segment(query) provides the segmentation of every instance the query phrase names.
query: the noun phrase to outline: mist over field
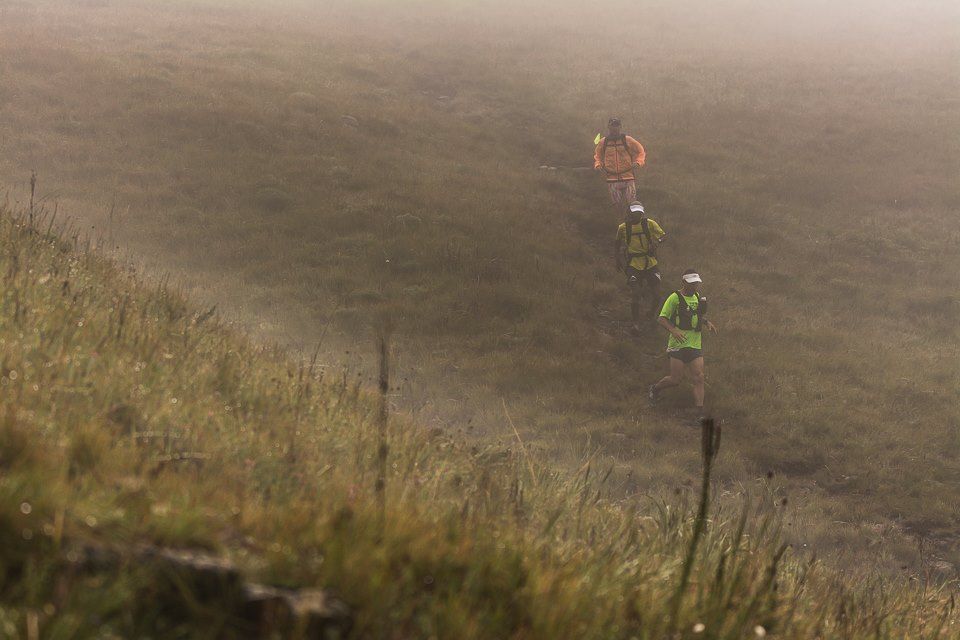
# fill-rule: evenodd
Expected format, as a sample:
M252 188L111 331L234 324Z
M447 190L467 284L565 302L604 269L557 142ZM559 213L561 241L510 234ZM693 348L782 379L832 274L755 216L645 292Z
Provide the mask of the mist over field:
M689 266L701 272L719 334L704 335L707 410L723 428L723 446L713 468L715 506L731 514L751 499L775 509L783 538L800 558L825 557L834 569L863 569L897 582L923 576L946 586L960 578L960 9L955 2L616 2L292 1L0 0L0 179L9 212L30 210L30 175L38 179L33 201L69 245L89 248L185 293L188 304L217 310L233 331L250 331L255 344L280 344L329 379L375 386L377 333L389 329L391 345L390 411L401 419L493 460L513 455L550 473L604 473L603 499L623 510L686 503L702 472L701 433L692 427L689 386L669 391L652 407L646 389L667 373L666 332L652 322L632 336L628 293L611 251L620 219L593 164L594 140L614 115L646 149L646 165L637 170L638 198L668 234L659 256L666 296ZM367 593L345 568L283 573L284 580ZM147 423L200 426L202 411L180 405L135 409ZM152 389L207 379L199 349ZM502 637L527 637L516 628L558 629L511 612ZM210 380L242 375L270 385L251 363L224 366ZM494 637L488 628L438 626L438 637ZM332 436L318 454L361 461ZM308 476L325 466L288 453L282 459ZM250 424L265 421L267 400L248 403ZM38 390L40 412L66 401ZM8 293L28 259L11 259ZM358 637L404 637L361 625ZM89 401L93 424L114 410ZM291 514L312 504L306 492L288 504ZM558 490L544 505L581 498ZM179 340L193 329L172 329L160 339ZM301 434L301 395L296 395L295 432ZM85 486L71 475L64 487Z

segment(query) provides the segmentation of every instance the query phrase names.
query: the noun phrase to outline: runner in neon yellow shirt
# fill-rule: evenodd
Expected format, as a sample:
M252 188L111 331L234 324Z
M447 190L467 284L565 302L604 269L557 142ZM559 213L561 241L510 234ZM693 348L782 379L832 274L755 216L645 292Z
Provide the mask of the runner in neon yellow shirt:
M661 274L658 266L657 249L667 235L657 221L647 217L643 206L638 200L630 203L626 221L618 226L615 245L615 261L617 270L623 272L627 277L631 300L632 334L637 335L641 333L640 320L641 298L647 297L649 301L649 318L654 318L659 310L661 298L660 293Z
M707 307L707 299L698 293L702 280L696 270L689 269L682 275L682 289L670 294L665 301L661 310L658 321L670 334L667 349L670 365L670 374L651 386L648 392L651 401L656 402L661 390L680 385L685 375L689 375L692 384L695 404L702 418L705 392L704 385L705 378L702 348L702 328L716 333L717 329L710 320L706 319Z

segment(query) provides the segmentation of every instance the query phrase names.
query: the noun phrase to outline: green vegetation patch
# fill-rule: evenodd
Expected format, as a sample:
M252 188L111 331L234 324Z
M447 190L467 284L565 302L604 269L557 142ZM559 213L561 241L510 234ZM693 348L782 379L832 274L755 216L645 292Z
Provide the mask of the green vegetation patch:
M949 605L949 587L915 589L877 578L832 573L812 560L793 555L778 539L783 509L762 486L755 491L762 497L736 517L715 511L696 557L686 555L695 515L683 500L678 504L613 502L605 485L610 472L589 459L570 476L551 471L522 446L475 448L397 417L388 422L385 491L377 493L377 406L349 371L319 363L295 364L284 352L255 345L207 312L193 308L165 286L140 283L116 266L4 211L0 214L0 272L4 275L0 312L0 630L7 637L241 637L251 629L214 599L169 585L169 576L133 559L142 545L207 551L233 562L251 579L282 587L320 587L335 592L351 610L354 637L521 638L662 638L674 628L681 637L745 637L946 638L958 620ZM79 567L78 556L104 547L128 562ZM680 570L689 561L693 576L677 601ZM277 627L279 635L297 635L286 627Z

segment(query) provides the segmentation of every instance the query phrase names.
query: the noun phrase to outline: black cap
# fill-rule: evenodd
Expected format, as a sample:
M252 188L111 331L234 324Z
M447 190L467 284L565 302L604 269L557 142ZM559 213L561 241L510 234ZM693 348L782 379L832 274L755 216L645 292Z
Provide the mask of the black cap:
M611 117L608 121L608 126L612 127L615 126L621 126L621 122L620 118L616 117Z

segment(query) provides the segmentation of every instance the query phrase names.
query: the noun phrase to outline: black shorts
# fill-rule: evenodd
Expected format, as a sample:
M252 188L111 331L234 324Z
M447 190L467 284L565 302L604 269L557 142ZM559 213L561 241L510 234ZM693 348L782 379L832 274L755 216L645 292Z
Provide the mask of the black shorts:
M702 349L698 349L689 347L683 347L675 350L668 349L667 353L670 358L677 359L686 364L688 364L703 356Z
M626 266L625 271L629 286L637 286L645 284L655 290L659 287L661 280L661 275L658 268L654 267L644 270L640 270L630 266Z

